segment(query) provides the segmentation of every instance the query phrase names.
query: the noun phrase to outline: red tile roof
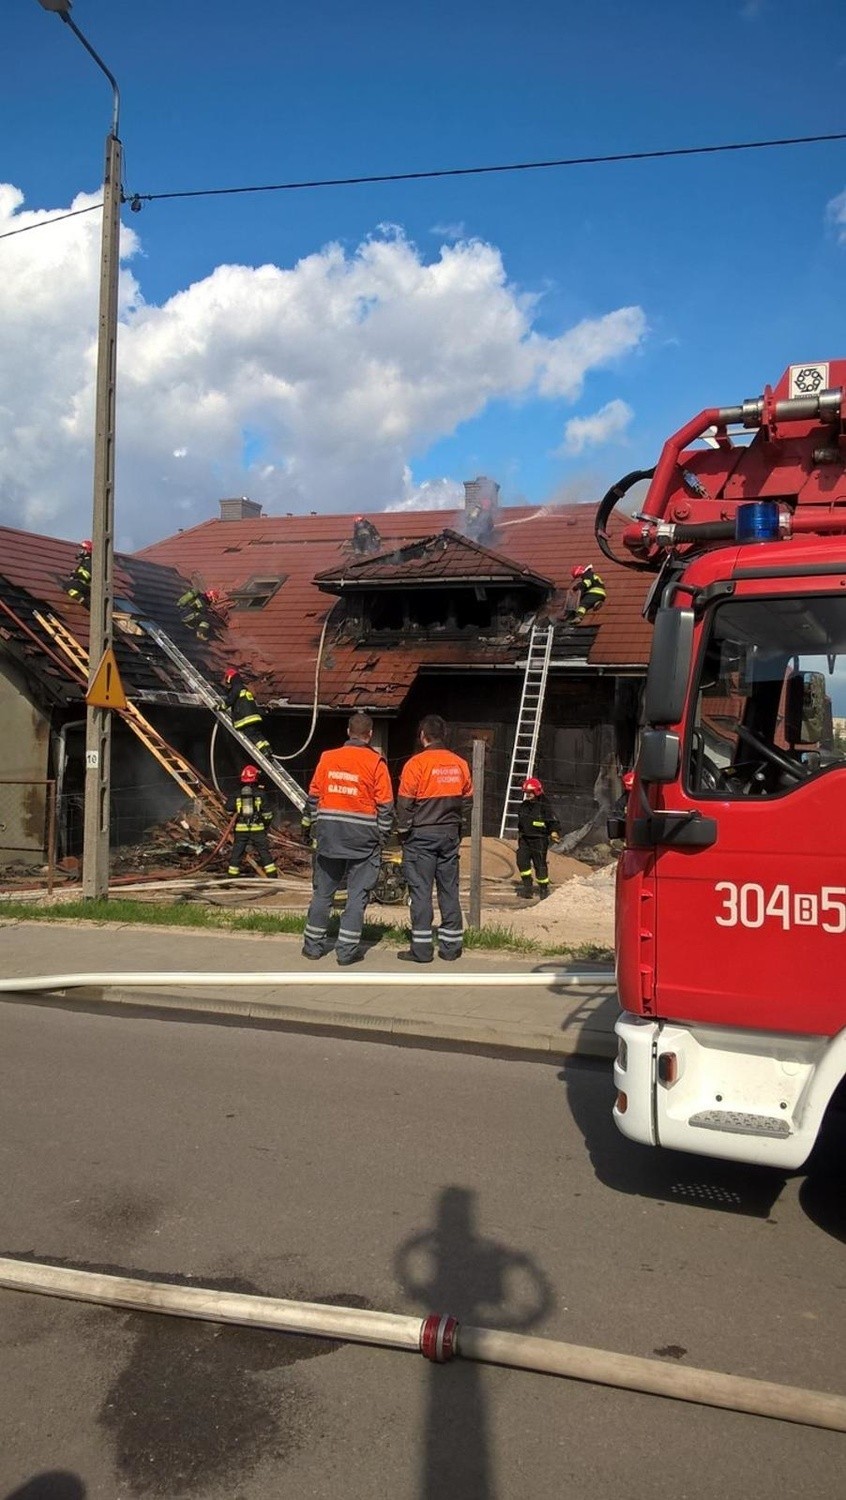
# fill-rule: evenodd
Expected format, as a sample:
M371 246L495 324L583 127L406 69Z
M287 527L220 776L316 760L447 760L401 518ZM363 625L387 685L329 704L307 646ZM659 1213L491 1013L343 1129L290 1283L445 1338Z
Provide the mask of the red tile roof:
M586 656L588 669L643 668L647 659L650 631L640 614L650 577L604 561L593 537L593 507L573 506L544 510L521 506L501 510L490 548L461 537L462 512L380 512L371 516L392 555L407 547L422 548L420 557L354 559L351 549L351 518L345 515L215 520L174 535L135 554L115 556L115 596L158 622L211 679L219 679L226 664L242 664L264 701L311 706L319 644L326 624L318 702L329 708L369 707L396 711L422 669L458 669L515 663L525 656L526 630L504 640L470 630L462 637L410 632L401 640L358 643L338 632L345 607L321 591L314 579L377 575L406 585L424 573L441 583L492 577L504 584L554 584L553 612L563 606L574 562L595 564L607 584L608 602L556 657ZM51 644L34 619L36 609L58 615L86 649L88 642L88 613L66 597L65 584L74 566L78 543L0 527L0 599L37 638L36 642L0 608L0 638L13 639L64 696L78 696L77 686L37 648ZM199 645L181 626L175 600L189 584L235 592L249 581L285 579L264 607L235 609L208 645ZM128 688L141 698L185 691L174 670L153 644L116 633L116 654Z
M324 622L337 606L314 582L316 574L335 576L372 560L351 563L351 517L344 515L268 517L234 521L211 520L146 548L135 558L176 569L224 592L242 588L249 579L285 577L285 582L262 609L235 610L230 614L226 645L230 657L245 666L263 698L296 705L311 704L317 655ZM592 620L599 626L587 656L590 668L644 667L651 633L640 614L651 577L604 561L593 537L593 506L579 505L543 510L526 506L501 509L491 547L478 550L551 579L557 586L553 604L560 608L571 582L570 571L574 563L594 563L609 590L607 604ZM398 708L421 668L473 666L516 661L525 653L525 636L509 644L478 640L444 640L410 637L396 644L359 644L336 637L340 610L327 627L318 701L326 707ZM369 516L393 551L447 530L460 531L463 512L374 512Z

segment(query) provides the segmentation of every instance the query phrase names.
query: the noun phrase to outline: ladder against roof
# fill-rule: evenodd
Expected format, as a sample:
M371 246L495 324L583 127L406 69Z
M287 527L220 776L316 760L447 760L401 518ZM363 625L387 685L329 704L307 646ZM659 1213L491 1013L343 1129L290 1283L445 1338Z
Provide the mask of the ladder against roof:
M517 813L522 797L522 782L533 773L546 690L549 666L553 646L554 628L551 623L533 625L530 635L526 665L499 837L505 838L514 834L517 828Z
M186 797L195 802L208 822L221 833L228 825L229 821L223 801L188 760L166 742L144 717L133 703L129 702L124 710L116 710L140 741L178 785ZM87 651L55 616L45 616L36 612L35 617L44 630L51 636L71 665L77 678L85 688L88 684L89 660Z
M300 813L305 805L306 797L298 783L272 756L259 751L249 738L236 729L222 697L165 632L155 622L141 616L135 616L135 622L162 650L176 667L184 681L212 713L222 728L239 743L247 755L284 794Z

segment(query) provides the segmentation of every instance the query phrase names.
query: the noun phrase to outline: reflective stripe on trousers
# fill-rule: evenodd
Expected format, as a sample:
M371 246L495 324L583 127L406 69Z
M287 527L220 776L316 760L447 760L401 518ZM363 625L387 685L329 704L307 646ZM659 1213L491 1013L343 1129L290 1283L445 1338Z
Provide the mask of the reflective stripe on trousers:
M378 846L362 858L354 860L328 857L320 853L315 855L313 875L313 896L308 910L304 935L304 950L315 954L323 951L333 899L346 878L347 898L336 945L336 957L350 956L359 946L365 910L369 897L377 882L381 863L381 848Z
M426 959L432 956L434 943L433 932L433 886L437 891L440 920L438 935L438 951L448 955L461 953L463 943L463 921L459 897L459 843L455 829L444 830L428 829L410 834L403 847L403 872L409 888L411 927L411 950L416 957Z

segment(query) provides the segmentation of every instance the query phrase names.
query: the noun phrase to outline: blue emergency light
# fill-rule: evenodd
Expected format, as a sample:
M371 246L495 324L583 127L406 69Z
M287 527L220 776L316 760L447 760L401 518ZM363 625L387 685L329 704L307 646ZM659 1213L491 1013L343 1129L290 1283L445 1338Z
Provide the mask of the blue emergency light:
M780 534L779 505L772 501L760 501L741 504L736 510L735 525L735 540L740 543L767 542L777 540Z

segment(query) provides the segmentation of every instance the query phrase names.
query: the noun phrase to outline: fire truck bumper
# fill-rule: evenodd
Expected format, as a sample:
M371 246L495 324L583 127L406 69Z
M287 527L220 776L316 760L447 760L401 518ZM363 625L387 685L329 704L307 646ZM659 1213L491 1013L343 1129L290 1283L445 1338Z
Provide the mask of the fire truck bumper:
M763 1032L651 1020L623 1012L615 1027L619 1046L613 1074L617 1093L613 1119L622 1133L637 1142L709 1156L788 1169L801 1167L814 1145L828 1106L846 1076L846 1031L830 1037Z
M628 1138L643 1144L657 1145L652 1101L653 1095L654 1062L660 1027L655 1021L623 1012L615 1026L618 1042L618 1048L614 1066L614 1082L617 1093L613 1114L618 1129Z

